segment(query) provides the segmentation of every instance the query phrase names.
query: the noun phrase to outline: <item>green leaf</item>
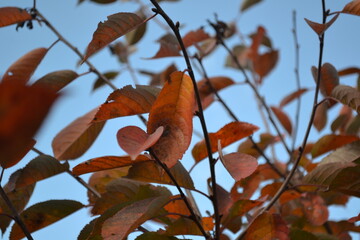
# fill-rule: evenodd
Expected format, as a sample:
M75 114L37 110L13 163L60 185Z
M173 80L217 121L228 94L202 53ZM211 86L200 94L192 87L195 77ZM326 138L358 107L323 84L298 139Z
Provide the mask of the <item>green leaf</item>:
M141 25L133 31L130 32L125 35L127 43L130 45L134 45L140 41L143 37L145 34L147 28L147 24L145 23ZM142 18L146 18L145 17L141 11L135 13Z
M347 105L358 112L359 114L360 112L360 92L356 89L352 87L343 85L338 85L340 86L336 86L332 91L331 96L337 99L343 103L343 104Z
M255 5L256 4L260 3L263 0L243 0L241 6L241 11L245 11L247 9Z
M79 75L75 72L71 70L61 70L63 71L58 71L52 72L44 76L36 81L33 85L40 86L53 90L55 92L59 91L78 77Z
M70 200L51 200L39 203L38 203L28 208L21 213L20 216L27 228L30 232L34 232L62 219L80 209L85 206L81 203L76 201ZM10 240L17 240L22 238L25 236L19 225L15 224L12 228L10 235Z
M109 80L113 80L118 76L120 72L114 71L110 71L102 74ZM97 78L93 86L92 91L94 91L102 86L106 85L105 84L105 83L102 78Z

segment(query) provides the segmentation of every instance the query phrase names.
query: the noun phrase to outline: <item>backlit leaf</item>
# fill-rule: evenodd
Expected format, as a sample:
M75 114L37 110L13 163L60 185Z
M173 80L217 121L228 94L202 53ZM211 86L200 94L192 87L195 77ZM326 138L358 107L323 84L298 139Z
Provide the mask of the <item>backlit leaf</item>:
M127 43L130 45L133 45L137 43L142 39L145 34L147 27L146 21L145 23L136 28L134 31L131 31L129 32L125 35ZM139 17L144 18L145 18L144 14L140 11L139 11L136 13Z
M0 8L0 27L2 27L14 24L21 23L25 21L30 20L32 19L31 15L25 10L20 8L14 7L2 7L4 8Z
M280 122L281 124L289 134L290 136L292 133L292 124L290 119L286 113L279 108L273 106L271 107L270 107L273 112L277 118Z
M190 216L191 214L185 203L181 198L180 195L175 195L177 196L172 196L172 199L174 199L164 206L164 209L169 213L168 217L174 219L178 219L181 217L178 215L176 215L176 213L179 214Z
M352 109L349 107L345 105L343 105L341 109L339 114L332 123L331 126L331 131L334 132L339 131L340 134L344 134L347 126L352 118Z
M48 112L58 95L53 92L43 88L35 86L26 86L17 82L8 81L0 83L0 153L0 164L4 169L12 166L19 162L22 158L35 143L33 137L41 125Z
M36 231L64 218L82 208L84 206L79 202L71 200L49 200L49 201L38 203L28 208L21 213L20 216L29 231L32 232ZM21 239L25 236L18 224L14 224L10 234L10 240L16 240Z
M343 85L338 85L340 86L336 86L332 91L331 96L337 99L342 102L342 103L347 105L358 112L359 114L360 112L360 92L356 89L352 87Z
M140 73L145 74L151 76L150 85L155 86L163 86L165 82L169 80L170 78L171 73L177 71L177 68L175 64L171 64L162 71L157 73L155 73L144 71L140 71Z
M241 11L245 11L247 9L255 5L256 4L260 3L263 0L243 0L241 6Z
M123 150L128 153L132 160L136 159L137 156L142 152L148 149L156 143L163 133L164 127L161 126L156 129L155 132L149 135L144 131L140 128L135 126L128 126L121 129L117 131L117 139L118 143Z
M112 80L116 78L119 74L119 72L115 71L110 71L102 74L109 80ZM98 78L97 77L96 81L95 81L92 89L93 91L97 89L106 84L103 80L104 79Z
M210 35L209 35L201 28L195 31L191 31L184 36L182 40L183 40L184 45L186 48L203 41L210 38Z
M77 73L71 70L61 70L63 71L58 71L52 72L44 76L36 81L33 85L38 86L36 85L41 86L52 90L55 92L59 91L78 77Z
M163 169L155 162L151 161L147 162L137 163L130 168L127 176L125 177L135 180L146 182L154 183L167 184L174 185L173 181L169 177ZM169 170L176 180L179 186L189 189L194 189L194 184L187 170L182 166L180 162L179 162Z
M280 109L281 108L287 105L293 101L294 100L301 97L304 93L308 91L308 89L307 88L303 88L298 90L297 90L288 95L282 99L279 105Z
M9 67L5 73L2 79L3 82L8 81L16 81L24 84L27 83L30 78L44 57L48 50L49 49L43 48L37 48L27 53L20 58Z
M108 16L106 21L102 23L102 22L99 23L97 28L93 35L92 41L88 45L85 56L83 60L84 61L92 55L106 46L116 39L133 30L140 26L142 24L146 22L146 20L144 20L137 15L133 13L129 13L121 12Z
M72 172L76 175L79 175L92 172L100 171L117 168L123 167L130 166L138 162L147 161L151 161L147 156L143 155L139 155L135 160L133 160L128 156L107 156L95 158L89 160L79 164L73 168Z
M40 155L29 162L24 168L20 169L14 174L10 176L9 183L16 189L32 184L36 182L53 176L64 172L69 169L69 164L66 162L62 164L54 158L48 155ZM11 187L9 190L13 190Z
M128 85L120 89L116 90L110 95L105 103L101 105L93 121L96 122L104 121L113 118L127 116L145 113L149 112L157 96L161 89L151 86L136 85L136 89L129 85Z
M340 147L344 145L348 144L357 140L359 140L358 136L340 135L329 134L331 135L326 135L320 138L314 145L311 152L313 158L317 157L325 153Z
M329 212L326 204L322 198L320 196L313 193L305 193L303 197L300 200L303 206L304 211L307 219L310 223L316 226L318 226L322 225L327 221L329 216Z
M353 162L360 158L360 141L356 141L351 143L337 149L333 152L328 155L318 164L319 166L323 164L341 162Z
M97 110L96 108L88 113L79 118L75 120L62 130L56 135L52 142L52 147L54 154L55 158L59 160L66 160L75 159L79 157L85 153L91 146L101 131L105 123L106 122L95 123L91 123Z
M326 102L322 102L317 108L315 114L313 124L317 130L318 131L320 132L326 126L327 120L328 103Z
M333 90L339 83L339 78L338 73L335 67L329 63L325 63L322 65L321 72L320 87L320 91L325 97L327 96L331 96L331 94ZM315 81L317 80L317 76L318 72L317 68L313 66L311 70Z
M338 17L339 15L339 13L338 13L328 22L324 24L320 24L309 20L305 18L305 20L312 29L320 36L333 24Z
M157 213L168 200L168 197L158 197L154 198L151 198L139 201L125 207L116 213L116 214L104 221L101 232L102 237L108 240L123 239L132 231L142 224L143 222L156 216Z
M195 100L194 95L194 90L191 78L182 72L175 72L171 74L169 81L165 83L163 88L154 103L150 111L147 129L148 134L155 132L158 127L163 126L164 128L164 133L152 148L151 148L155 155L170 168L176 164L188 148L191 140L193 128L192 124L193 116L193 109Z
M249 227L245 236L244 240L270 240L274 239L283 240L289 240L289 230L286 223L279 214L273 214L265 212L260 215L253 221Z
M344 13L346 13L354 15L360 16L360 0L354 0L352 1L345 5L345 6L341 12Z

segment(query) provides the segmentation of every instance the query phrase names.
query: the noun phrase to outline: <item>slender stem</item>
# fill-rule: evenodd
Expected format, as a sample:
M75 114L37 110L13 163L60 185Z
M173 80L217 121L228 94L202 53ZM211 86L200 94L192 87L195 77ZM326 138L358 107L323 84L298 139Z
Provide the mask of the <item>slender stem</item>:
M318 104L318 98L320 86L321 74L321 70L323 54L324 46L325 32L319 38L319 46L318 71L316 84L316 88L314 96L312 111L301 147L299 149L299 154L290 172L280 188L266 207L259 212L258 216L267 211L272 207L279 198L283 192L287 189L288 185L296 170L303 154L312 126L314 120L315 114ZM325 0L322 0L323 18L323 24L327 23L326 22L327 14L325 4ZM247 229L236 239L240 240L243 239L247 231Z
M1 184L1 180L2 181L5 170L5 168L1 168L0 180L0 184Z
M149 151L152 156L155 160L163 169L172 181L177 189L182 199L190 212L192 219L198 227L201 232L206 239L210 239L210 237L208 233L204 230L200 221L194 211L190 203L186 197L180 186L168 167L164 163L160 161L156 155L152 150L150 147Z
M216 180L216 175L215 166L216 162L212 155L211 145L210 140L208 134L207 127L205 119L203 112L203 108L201 104L201 100L192 66L186 49L182 40L181 33L180 35L179 29L178 22L176 26L169 16L165 13L156 0L150 0L155 7L154 11L162 16L174 33L178 41L182 51L187 67L190 77L192 80L195 92L196 102L197 100L198 110L197 115L199 118L202 128L206 145L208 156L210 170L212 189L213 194L212 199L214 211L215 229L215 238L220 240L220 216L218 206L218 200L216 186L217 185Z
M22 230L24 234L27 238L29 240L33 240L33 239L31 235L23 221L21 219L16 209L8 197L1 185L0 186L0 194L4 201L11 211L13 215L13 218Z
M84 59L84 55L67 40L63 37L51 23L36 9L33 10L35 10L38 17L40 17L40 21L44 22L53 32L60 40L61 41L77 54L81 59ZM116 86L111 83L109 79L108 79L93 66L88 60L83 61L88 65L91 71L93 72L108 85L114 90L118 89L117 88Z

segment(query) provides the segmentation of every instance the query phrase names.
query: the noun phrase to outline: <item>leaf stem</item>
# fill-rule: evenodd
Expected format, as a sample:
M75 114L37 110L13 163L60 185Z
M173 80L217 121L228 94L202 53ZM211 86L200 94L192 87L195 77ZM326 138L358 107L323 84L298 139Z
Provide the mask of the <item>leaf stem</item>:
M207 127L205 119L203 112L203 108L201 104L200 94L199 93L195 77L190 60L189 56L183 42L179 29L179 22L175 25L171 18L165 13L156 0L150 0L155 7L153 11L161 15L167 23L174 33L176 37L181 48L182 53L187 66L188 71L193 83L198 109L197 115L199 118L202 128L206 145L208 156L210 171L212 187L212 194L213 192L212 201L214 210L215 230L215 238L220 240L220 216L218 206L218 200L216 186L216 176L215 165L216 161L214 159L212 155L210 140L208 134Z

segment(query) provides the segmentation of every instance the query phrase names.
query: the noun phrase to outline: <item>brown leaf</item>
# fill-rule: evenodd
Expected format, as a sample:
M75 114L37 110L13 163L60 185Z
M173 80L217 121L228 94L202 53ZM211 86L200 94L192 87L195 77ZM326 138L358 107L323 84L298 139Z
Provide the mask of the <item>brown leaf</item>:
M153 57L152 57L146 59L155 59L167 57L174 57L181 56L180 52L179 54L179 49L177 44L170 43L168 42L162 42L164 41L160 42L160 47L159 49Z
M121 12L108 16L106 21L102 23L102 22L99 23L97 28L93 35L93 37L87 48L85 56L83 62L92 55L100 50L109 44L116 39L135 29L148 20L144 20L137 15L132 13Z
M342 135L338 135L330 134L331 135L326 135L319 139L314 145L311 152L313 158L315 158L325 153L340 147L344 145L348 144L357 140L359 140L359 137L355 136Z
M351 108L345 105L343 105L341 109L339 114L332 123L331 126L331 131L334 132L339 131L340 134L345 134L346 127L347 127L349 123L352 119L353 118L352 113L353 112Z
M330 96L333 90L339 83L339 78L338 73L335 67L329 63L324 63L321 68L321 69L320 90L324 97ZM316 83L318 72L317 68L313 66L311 70L315 81Z
M344 76L354 74L360 74L360 68L354 67L348 67L350 68L346 68L338 71L338 75L340 76Z
M197 235L201 236L202 234L198 227L193 220L189 219L190 218L181 217L173 222L167 226L166 231L166 235L172 236L177 235Z
M151 148L155 155L170 168L176 164L179 159L181 159L184 153L188 148L191 140L192 134L193 107L195 102L193 85L190 77L182 72L175 72L171 74L170 79L164 86L154 103L150 111L147 127L147 133L152 134L158 127L162 126L165 128L163 134L157 142Z
M281 101L279 107L282 108L290 103L294 100L301 97L304 93L308 91L308 89L307 88L303 88L298 90L297 90L284 97Z
M359 114L360 112L360 92L356 89L352 87L343 85L337 85L332 91L331 96L337 99L342 102L342 103L347 105L358 112Z
M328 102L322 102L317 108L315 114L313 124L317 130L317 131L321 132L320 131L326 126L327 120Z
M260 128L256 126L245 122L231 122L225 126L215 133L209 133L209 137L211 144L211 150L213 153L218 151L218 140L222 141L220 146L225 147L241 139L251 135ZM207 156L207 152L206 145L204 139L196 144L192 150L192 154L196 162L198 162L203 159Z
M55 158L59 160L66 160L75 159L79 157L85 153L91 146L101 131L105 123L106 122L95 123L91 123L97 110L96 108L88 113L79 118L75 120L62 130L56 135L52 142L52 147L54 154Z
M238 152L250 155L255 157L256 158L260 157L262 155L261 154L254 145L250 139L248 139L246 140L240 144L237 150ZM260 135L260 141L256 143L257 147L262 151L264 151L268 146L277 142L281 140L280 139L277 135L276 137L268 133L264 133Z
M309 20L305 18L305 20L312 29L320 36L333 24L338 17L339 15L339 13L337 13L330 21L324 24L320 24Z
M305 193L303 197L300 200L303 206L303 208L306 217L309 222L314 225L317 226L323 225L328 219L329 215L329 212L326 204L323 199L319 196L313 193Z
M133 115L145 113L149 112L157 96L161 89L151 86L136 85L136 89L129 85L128 85L120 89L116 90L110 94L105 103L101 105L93 120L95 122L99 122L118 117L128 116Z
M33 85L37 86L38 85L52 90L55 92L59 91L78 77L79 75L75 72L71 70L60 70L62 71L58 71L52 72L44 76L36 81Z
M289 229L286 223L279 214L272 214L265 212L260 215L253 221L248 229L246 234L244 240L258 240L269 239L289 240Z
M195 31L191 31L184 36L183 39L182 38L185 48L186 48L203 41L208 39L211 37L201 28Z
M262 83L262 79L266 76L273 70L277 63L278 59L279 52L277 50L274 50L270 51L258 56L258 57L254 63L254 71L258 74L259 78L257 82Z
M359 212L358 216L353 217L349 219L348 218L348 222L353 223L359 221L360 221L360 214Z
M37 67L40 63L44 57L48 50L49 49L43 48L38 48L31 51L24 55L11 65L7 70L4 75L2 79L3 82L10 81L16 81L24 84L27 83L30 78L33 74Z
M41 125L52 105L58 96L58 94L43 88L35 86L26 86L19 82L6 81L0 83L0 150L1 154L0 159L0 165L4 168L10 167L16 164L31 148L35 143L33 137Z
M123 167L130 166L139 162L146 161L151 161L147 156L143 155L139 155L135 160L133 160L128 156L107 156L95 158L86 161L75 166L72 171L74 175L81 175L87 173L106 170Z
M14 24L21 23L25 21L30 20L32 19L31 15L25 10L20 8L14 7L2 7L4 8L0 8L0 27L2 27Z
M118 143L123 150L130 155L131 160L135 160L140 153L148 149L156 143L163 133L164 127L162 126L158 127L155 132L149 135L141 129L135 126L128 126L121 129L117 132L117 139Z
M261 2L263 0L243 0L241 6L241 11L244 11L251 7L252 7L257 4Z
M360 0L356 0L352 1L345 5L345 6L341 12L344 13L360 16Z
M115 79L120 73L121 72L113 71L109 71L102 74L108 79L109 81L110 79L110 81ZM99 88L105 85L106 83L103 79L99 77L99 79L98 77L94 83L92 90L94 91Z
M248 53L248 57L254 62L256 61L259 55L258 52L259 48L266 33L266 31L264 27L260 26L257 28L257 32L252 36L252 43Z
M281 124L289 134L290 136L292 133L292 124L290 119L286 113L284 112L279 108L272 106L270 107L273 112L277 118L280 122Z

